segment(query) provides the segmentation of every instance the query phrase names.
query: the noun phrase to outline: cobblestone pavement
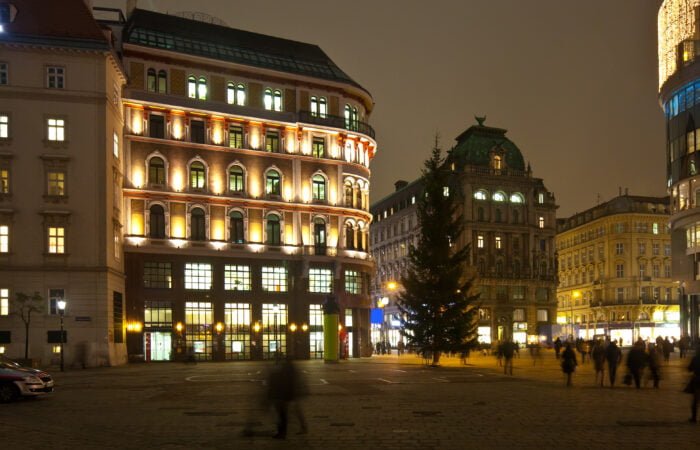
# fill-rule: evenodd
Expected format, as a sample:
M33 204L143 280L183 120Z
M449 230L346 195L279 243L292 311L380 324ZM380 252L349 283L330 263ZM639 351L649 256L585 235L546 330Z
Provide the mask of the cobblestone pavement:
M623 386L612 389L594 386L591 363L579 366L572 388L568 388L551 352L535 363L525 354L515 361L514 376L504 376L492 356L472 356L465 366L456 358L444 358L440 368L425 367L416 356L380 356L331 364L311 360L297 364L307 378L311 394L302 403L309 425L309 434L296 436L298 425L292 418L287 441L271 439L274 417L261 403L264 379L271 363L253 362L183 364L177 363L147 364L53 373L58 389L49 397L0 405L0 448L31 448L155 448L178 449L219 448L424 448L579 448L692 449L700 447L700 425L687 424L690 397L680 392L688 376L676 355L665 369L660 390L649 387L639 390ZM244 437L241 433L246 423L253 423L256 436Z

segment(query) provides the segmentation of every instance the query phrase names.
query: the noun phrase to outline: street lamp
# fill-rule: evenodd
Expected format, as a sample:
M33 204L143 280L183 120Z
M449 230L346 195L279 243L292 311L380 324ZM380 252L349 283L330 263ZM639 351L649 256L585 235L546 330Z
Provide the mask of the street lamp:
M63 372L64 370L64 343L65 339L64 334L64 319L66 304L66 300L59 300L57 303L57 307L59 312L60 320L60 371Z

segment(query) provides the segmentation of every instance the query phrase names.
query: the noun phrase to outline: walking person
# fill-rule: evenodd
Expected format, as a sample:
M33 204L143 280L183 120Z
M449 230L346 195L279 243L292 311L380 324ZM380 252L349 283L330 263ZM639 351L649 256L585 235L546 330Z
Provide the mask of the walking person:
M556 359L559 359L562 346L562 342L560 338L558 336L554 343L555 355Z
M659 384L661 377L661 358L660 356L661 348L653 344L649 344L649 348L647 358L649 368L650 372L650 376L653 381L653 388L659 388ZM664 350L664 356L665 354L665 348Z
M691 407L691 417L688 422L697 423L697 413L698 405L700 402L700 346L696 348L695 354L687 368L692 374L691 378L684 392L692 394Z
M627 367L633 379L637 389L641 388L641 379L642 373L647 363L647 356L644 350L644 343L640 338L633 346L627 356Z
M605 357L607 361L608 365L609 380L611 388L614 387L616 376L617 368L620 364L622 360L622 353L615 340L611 340L608 344L605 350Z
M571 388L572 384L572 376L578 364L577 362L576 353L573 349L570 343L567 343L564 351L561 356L562 360L561 367L562 365L562 370L566 375L567 379L566 386Z
M504 374L513 375L513 359L515 351L515 345L512 341L508 340L502 344L503 348L502 349L502 353L504 360Z
M593 346L591 354L591 358L594 365L595 375L595 383L597 384L600 377L600 386L603 387L604 385L604 377L606 354L605 349L601 340L597 340Z
M305 385L301 376L295 368L291 358L287 357L284 361L278 362L270 374L268 382L268 398L275 410L277 415L277 432L273 437L279 439L285 439L287 434L289 406L293 403L294 412L300 423L301 428L299 434L303 434L307 432L307 427L306 422L298 402L300 397L305 393Z
M664 363L668 364L670 359L670 355L673 351L673 345L667 336L663 341L661 346L657 346L656 351L657 349L657 352L663 351Z

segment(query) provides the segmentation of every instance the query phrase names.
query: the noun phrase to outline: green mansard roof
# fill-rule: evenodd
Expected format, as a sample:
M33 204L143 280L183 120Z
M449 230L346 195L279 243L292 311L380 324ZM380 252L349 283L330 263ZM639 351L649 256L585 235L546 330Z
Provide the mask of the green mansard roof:
M524 159L521 152L515 144L505 136L507 130L483 125L486 118L477 118L478 124L470 127L456 138L457 143L450 152L451 159L461 167L467 165L490 166L490 151L496 147L502 148L505 152L505 163L507 168L525 171L525 166Z

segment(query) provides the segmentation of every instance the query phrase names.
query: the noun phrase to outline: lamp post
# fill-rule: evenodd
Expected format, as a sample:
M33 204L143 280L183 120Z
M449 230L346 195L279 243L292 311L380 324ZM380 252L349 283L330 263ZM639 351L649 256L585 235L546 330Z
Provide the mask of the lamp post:
M66 300L59 300L57 303L57 307L59 312L60 320L60 371L63 372L64 370L64 343L65 339L64 334L64 319L66 304Z

